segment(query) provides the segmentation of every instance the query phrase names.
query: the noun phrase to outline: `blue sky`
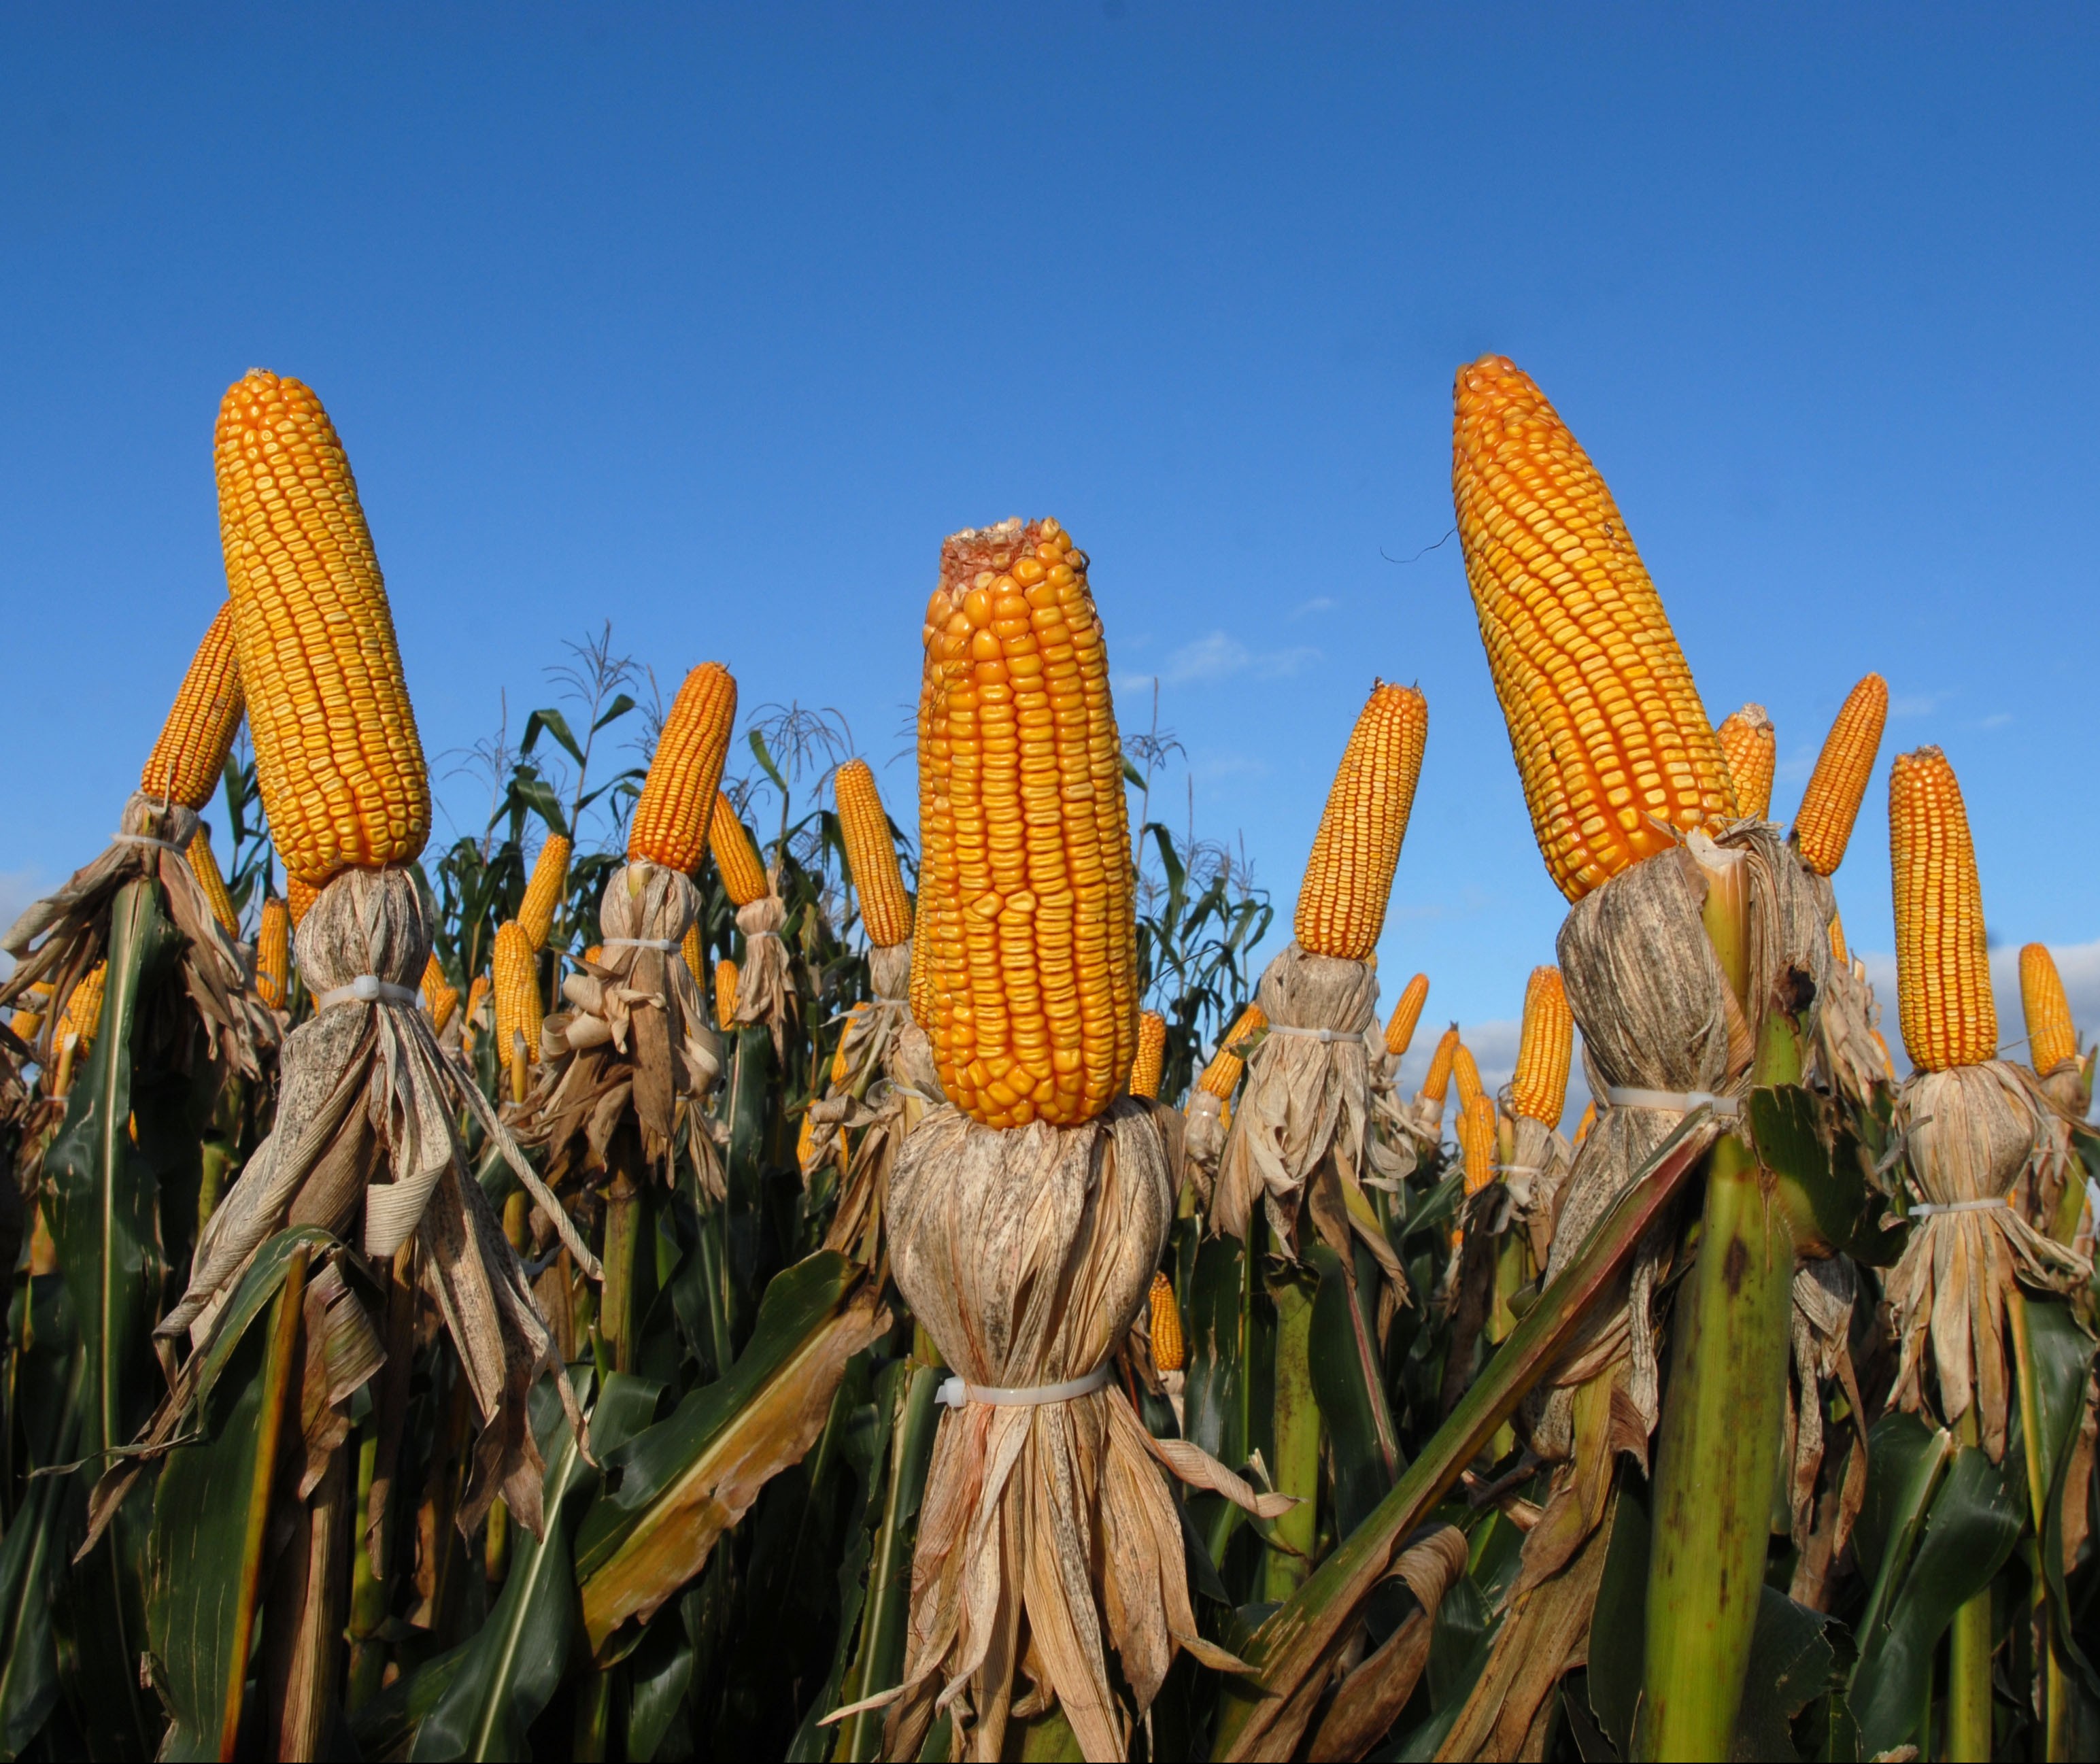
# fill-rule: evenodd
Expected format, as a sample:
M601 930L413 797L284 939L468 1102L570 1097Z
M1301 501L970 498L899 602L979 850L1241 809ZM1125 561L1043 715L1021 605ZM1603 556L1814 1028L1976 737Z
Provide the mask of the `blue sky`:
M2082 788L2098 758L2083 679L2093 650L2100 11L1843 8L1238 8L1111 2L1036 7L25 9L0 17L0 567L17 761L0 773L0 907L57 880L99 848L223 584L208 446L219 393L251 364L313 384L346 438L387 576L426 747L439 756L549 696L541 670L601 619L667 681L711 656L738 673L744 699L836 705L880 765L916 683L918 620L944 533L1013 514L1057 515L1091 553L1127 725L1149 718L1149 678L1187 753L1198 833L1239 837L1287 913L1331 768L1374 675L1420 683L1432 705L1427 761L1381 956L1392 984L1426 967L1432 1021L1509 1019L1564 910L1535 853L1462 579L1448 492L1451 375L1480 352L1507 352L1537 377L1605 472L1666 602L1713 716L1759 699L1778 723L1785 815L1843 692L1870 668L1892 682L1890 752L1938 740L1965 785L1996 935L2062 946L2089 1022L2100 1008L2099 832ZM1879 772L1838 888L1856 947L1890 947L1885 790ZM909 765L881 774L908 813ZM461 822L475 793L439 779Z

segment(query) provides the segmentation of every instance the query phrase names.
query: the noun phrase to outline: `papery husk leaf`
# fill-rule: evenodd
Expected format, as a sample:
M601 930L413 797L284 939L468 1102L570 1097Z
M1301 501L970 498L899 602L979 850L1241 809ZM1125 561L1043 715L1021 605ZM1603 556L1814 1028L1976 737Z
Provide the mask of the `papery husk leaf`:
M941 1708L954 1719L961 1757L998 1758L1010 1719L1053 1696L1088 1758L1125 1756L1132 1718L1150 1707L1176 1647L1225 1670L1238 1662L1198 1637L1186 1585L1180 1522L1160 1464L1229 1495L1253 1493L1185 1442L1162 1453L1113 1385L1075 1399L1039 1405L969 1405L942 1418L920 1518L906 1672L885 1729L888 1756L915 1757ZM1127 1096L1080 1127L985 1128L944 1104L911 1136L892 1175L887 1224L898 1286L949 1365L973 1384L1035 1387L1083 1376L1110 1360L1145 1300L1171 1224L1174 1191L1154 1109ZM1135 1709L1120 1706L1106 1666L1106 1646L1116 1647ZM1013 1682L1023 1663L1039 1695L1017 1704Z
M1792 1370L1788 1394L1786 1449L1793 1541L1799 1557L1790 1597L1820 1610L1824 1576L1845 1546L1864 1499L1867 1463L1866 1410L1851 1353L1850 1333L1858 1291L1858 1274L1847 1257L1834 1255L1802 1260L1795 1271L1792 1286L1791 1346ZM1851 1439L1843 1444L1844 1465L1838 1475L1838 1500L1829 1516L1829 1536L1813 1537L1818 1514L1817 1489L1828 1449L1821 1390L1831 1383L1842 1388L1849 1408Z
M784 1032L796 1008L788 950L779 933L786 923L786 908L778 893L778 871L769 871L769 892L737 910L736 922L745 939L744 956L739 968L732 1026L761 1025L769 1031L777 1057L784 1056Z
M1974 1405L1982 1443L1994 1463L2003 1458L2012 1383L2005 1308L2016 1282L2042 1291L2066 1292L2090 1277L2090 1263L2034 1228L2013 1205L1914 1217L1909 1241L1885 1286L1902 1356L1890 1404L1903 1409L1925 1410L1928 1347L1937 1412L1950 1428ZM1894 1124L1905 1140L1913 1184L1921 1201L1938 1206L2007 1197L2032 1162L2046 1151L2054 1113L2030 1072L2010 1062L1993 1061L1937 1072L1916 1072L1899 1091Z
M1467 1570L1468 1555L1466 1535L1453 1525L1437 1524L1403 1550L1390 1572L1413 1593L1418 1608L1404 1618L1388 1637L1344 1677L1320 1721L1308 1756L1347 1764L1364 1757L1391 1729L1405 1709L1426 1666L1436 1616L1445 1596ZM1282 1740L1284 1722L1270 1736L1273 1742ZM1295 1748L1296 1731L1291 1731L1290 1745Z

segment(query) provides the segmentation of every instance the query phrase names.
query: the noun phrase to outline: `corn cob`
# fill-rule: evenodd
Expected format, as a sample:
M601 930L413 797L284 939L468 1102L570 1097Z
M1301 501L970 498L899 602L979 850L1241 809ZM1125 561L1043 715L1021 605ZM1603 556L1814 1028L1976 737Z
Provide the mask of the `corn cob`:
M540 849L518 911L518 919L535 952L546 948L554 916L566 888L572 845L571 839L558 834L550 834Z
M1673 831L1716 826L1729 818L1733 805L1726 763L1659 598L1601 476L1533 381L1504 358L1489 356L1461 369L1457 377L1454 451L1454 498L1473 598L1542 854L1555 882L1572 900L1639 860L1672 846Z
M1475 1099L1486 1095L1472 1052L1461 1043L1453 1050L1451 1070L1457 1084L1457 1105L1461 1114L1471 1108Z
M1418 972L1406 984L1385 1029L1385 1044L1388 1053L1396 1059L1404 1056L1410 1046L1430 990L1426 974Z
M1149 1290L1149 1334L1154 1369L1162 1373L1180 1371L1185 1365L1185 1342L1172 1285L1165 1272L1155 1272Z
M1458 1025L1453 1023L1444 1033L1433 1052L1420 1092L1421 1097L1434 1104L1440 1114L1447 1099L1450 1079L1461 1043Z
M107 974L107 960L97 962L75 986L68 996L54 1038L54 1046L62 1046L68 1036L76 1037L78 1055L84 1056L91 1047L99 1030Z
M835 1088L845 1082L849 1072L848 1045L856 1025L870 1007L864 1002L854 1004L846 1014L829 1071L828 1083Z
M1842 705L1822 748L1796 818L1793 836L1805 865L1816 875L1833 875L1845 853L1877 756L1888 711L1888 687L1882 676L1872 673L1855 685Z
M708 845L732 903L739 908L764 897L769 888L765 869L736 811L726 796L718 791L714 799L708 835Z
M927 998L937 1065L947 1094L959 1108L986 1126L1077 1125L1096 1116L1124 1086L1135 1052L1138 1012L1133 889L1121 751L1111 703L1106 650L1086 577L1087 559L1053 521L1016 522L955 535L942 547L940 582L927 608L920 746Z
M1137 1048L1133 1061L1129 1083L1130 1094L1135 1097L1157 1098L1161 1081L1167 1026L1165 1018L1158 1012L1146 1011L1140 1016Z
M344 867L375 868L413 861L426 842L430 805L427 776L382 577L346 455L320 401L300 381L252 369L223 399L214 439L222 533L258 779L273 839L290 875L318 888Z
M1258 1004L1251 1003L1244 1008L1211 1058L1198 1081L1198 1087L1222 1099L1229 1099L1238 1087L1245 1064L1245 1047L1249 1039L1268 1026L1266 1015Z
M723 958L716 964L714 976L714 1003L717 1024L725 1030L730 1026L735 1017L737 995L738 968L733 959Z
M1849 953L1840 917L1833 913L1829 929L1830 947L1833 958L1839 964L1850 967Z
M285 1009L289 988L290 917L285 901L272 894L265 899L259 918L256 948L256 990L262 1002L273 1011Z
M704 946L699 924L696 921L687 928L682 942L682 954L684 962L697 986L704 986L706 969ZM602 954L602 947L595 946L585 954L585 960L595 962Z
M933 1020L929 977L924 957L931 939L921 930L929 922L925 870L922 863L919 900L915 907L911 959L907 984L907 1002L914 1023L923 1030L929 1030Z
M736 681L721 664L710 662L693 668L686 678L661 732L630 827L628 853L630 861L650 861L686 875L696 868L708 842L708 822L721 775L737 708Z
M538 1057L541 1012L536 964L528 937L516 920L506 920L497 928L493 948L495 1021L498 1058L510 1073L514 1100L523 1100L526 1069Z
M1729 771L1739 816L1762 821L1768 817L1776 764L1776 730L1764 707L1752 703L1725 718L1716 732Z
M1892 1079L1895 1076L1892 1054L1879 1028L1870 1030L1869 1034L1879 1055L1884 1072Z
M140 791L147 796L177 802L193 810L201 809L218 787L226 758L243 715L243 696L234 636L232 606L230 602L221 606L192 661L141 776Z
M24 1003L12 1012L9 1025L11 1031L20 1039L26 1043L33 1042L42 1028L51 993L51 986L46 982L31 986L24 997Z
M435 952L427 957L421 986L425 1003L431 1018L434 1033L442 1034L460 1001L457 991L450 983Z
M815 1124L813 1118L805 1109L802 1116L797 1137L796 1157L798 1166L806 1168L809 1165L814 1141Z
M1515 1114L1556 1128L1564 1113L1575 1027L1560 971L1551 965L1536 968L1528 982L1520 1034L1520 1048L1512 1087L1512 1101Z
M602 944L594 944L586 947L580 959L584 963L595 964L601 961L603 955ZM692 965L699 948L697 939L693 934L693 928L689 928L687 947L685 952L689 965ZM696 981L700 977L698 968L695 967L694 971Z
M199 821L184 856L198 882L215 919L232 939L239 940L239 920L234 905L211 845L208 825Z
M1912 1065L1929 1072L1988 1061L1996 1055L1997 1030L1977 867L1959 784L1941 749L1930 746L1895 757L1890 774L1890 814L1900 1025Z
M876 947L892 947L911 937L912 918L894 843L871 770L864 761L855 759L840 768L834 780L835 796L849 867L859 893L862 917L871 942Z
M296 931L318 896L319 889L295 875L289 875L287 880L287 902L292 928Z
M1586 1104L1573 1142L1575 1146L1579 1147L1595 1124L1597 1112L1595 1102L1592 1100Z
M1382 928L1423 760L1427 723L1427 702L1418 690L1378 681L1357 722L1333 783L1311 853L1296 906L1294 932L1301 947L1317 955L1358 961L1370 958Z
M2077 1056L2077 1036L2064 987L2050 951L2040 943L2029 943L2021 949L2019 964L2022 1000L2032 1069L2043 1076Z
M1484 1093L1477 1093L1458 1113L1456 1127L1463 1168L1463 1193L1469 1197L1479 1192L1493 1178L1496 1126L1494 1107Z
M470 983L462 1022L462 1047L470 1053L474 1047L483 1007L492 989L491 976L485 972L475 975Z

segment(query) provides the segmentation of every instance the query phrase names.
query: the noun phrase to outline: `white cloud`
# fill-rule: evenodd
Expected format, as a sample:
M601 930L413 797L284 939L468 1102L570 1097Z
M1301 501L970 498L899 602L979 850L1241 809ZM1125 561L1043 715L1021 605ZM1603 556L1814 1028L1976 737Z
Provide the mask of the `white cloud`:
M1954 695L1949 692L1903 695L1893 697L1890 703L1889 713L1891 717L1901 719L1921 717L1930 714Z
M1217 629L1174 651L1160 677L1165 683L1176 685L1221 681L1249 671L1260 679L1294 675L1321 657L1319 650L1307 646L1256 654L1227 632Z
M1309 599L1294 610L1289 616L1294 620L1312 615L1335 610L1339 603L1334 598L1322 595Z
M2005 726L2014 722L2014 718L2012 713L2001 712L1990 714L1981 719L1977 726L1980 729L1988 730Z

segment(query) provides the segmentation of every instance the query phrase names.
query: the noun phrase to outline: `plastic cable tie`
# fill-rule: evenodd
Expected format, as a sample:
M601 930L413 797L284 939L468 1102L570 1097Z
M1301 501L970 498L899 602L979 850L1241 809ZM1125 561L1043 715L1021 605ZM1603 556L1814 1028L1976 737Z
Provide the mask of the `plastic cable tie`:
M1680 1092L1631 1087L1608 1087L1604 1093L1607 1105L1670 1110L1686 1114L1702 1106L1710 1106L1715 1117L1732 1118L1741 1115L1741 1100L1700 1090Z
M938 1388L935 1399L938 1404L959 1409L971 1403L997 1406L1035 1406L1073 1400L1107 1387L1113 1380L1113 1367L1105 1362L1092 1372L1076 1378L1054 1384L1029 1387L998 1387L972 1384L960 1376L951 1375Z
M359 1003L374 1004L382 1002L413 1007L420 1003L420 995L416 989L382 981L372 973L359 975L349 983L323 992L315 999L315 1009L324 1009L340 1003Z
M1352 1032L1328 1029L1316 1029L1271 1024L1267 1030L1268 1035L1293 1037L1317 1040L1325 1043L1342 1043L1363 1040L1365 1032L1362 1030Z
M651 949L666 953L681 950L682 946L680 942L670 939L607 937L601 939L600 948L630 947Z
M1909 1207L1908 1216L1912 1218L1925 1217L1936 1215L1979 1211L2010 1206L2011 1203L2008 1197L2001 1196L1947 1203L1919 1203Z

